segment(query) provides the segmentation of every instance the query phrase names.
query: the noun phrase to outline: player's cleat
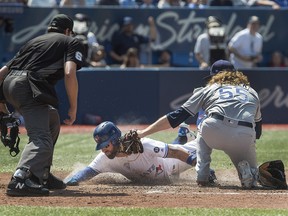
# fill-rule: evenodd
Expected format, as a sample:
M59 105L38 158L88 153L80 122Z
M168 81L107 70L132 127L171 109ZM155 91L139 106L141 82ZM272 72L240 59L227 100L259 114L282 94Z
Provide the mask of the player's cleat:
M216 181L217 179L216 174L215 176L215 171L212 169L210 169L210 173L209 176L208 181L201 181L197 180L197 185L201 187L211 187L215 186L214 187L218 185Z
M59 189L64 189L66 188L66 184L60 179L55 176L51 173L49 173L49 176L46 184L44 184L44 188L45 187L52 190Z
M250 166L248 162L244 160L238 163L238 172L239 170L241 184L243 188L248 189L252 188L254 185L253 186L254 181L253 174L252 174Z
M209 181L197 181L199 180L196 181L198 186L203 187L209 187L210 185Z
M19 169L15 172L10 181L7 188L6 193L9 196L49 196L49 190L41 185L36 183L28 177L32 175L30 174L29 170L22 168L24 169Z
M210 169L210 172L208 180L210 184L211 182L211 184L216 183L214 182L218 179L217 178L215 174L215 171L212 169Z

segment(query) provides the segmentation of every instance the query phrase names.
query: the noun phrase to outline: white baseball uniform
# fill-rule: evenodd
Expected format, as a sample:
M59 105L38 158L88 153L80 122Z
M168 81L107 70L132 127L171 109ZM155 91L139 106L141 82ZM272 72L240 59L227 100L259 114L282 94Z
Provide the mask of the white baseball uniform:
M230 158L236 168L238 163L243 160L248 161L252 170L257 168L255 144L256 137L255 126L255 122L261 121L260 103L257 92L250 87L242 86L224 85L215 84L208 86L199 88L194 91L192 96L181 106L193 116L201 109L205 110L206 115L199 126L199 132L196 139L197 145L197 163L196 168L198 181L204 181L208 180L212 149L223 150Z
M143 153L128 155L125 157L116 157L113 159L109 159L103 152L99 153L93 161L88 166L98 173L112 172L113 173L119 173L123 175L127 178L134 181L144 181L146 182L150 180L154 182L161 181L169 181L178 177L180 173L192 167L186 163L174 158L166 158L168 151L168 144L148 138L142 138L141 141L143 143L144 151ZM194 141L190 141L184 145L177 145L181 148L187 152L191 155L193 155L192 158L196 158L196 146ZM173 144L174 147L177 144Z

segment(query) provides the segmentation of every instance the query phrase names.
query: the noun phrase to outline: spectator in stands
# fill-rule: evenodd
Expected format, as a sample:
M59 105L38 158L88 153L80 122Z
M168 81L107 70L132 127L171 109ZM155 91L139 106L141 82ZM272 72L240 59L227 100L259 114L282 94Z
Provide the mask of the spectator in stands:
M160 53L157 66L160 67L171 67L172 65L172 54L170 50L164 49L166 50L162 50Z
M132 47L128 49L126 54L125 57L123 64L120 65L120 68L137 67L142 67L144 66L140 64L140 61L137 48Z
M40 0L28 0L27 2L27 6L32 7L53 7L58 6L58 1L56 0L44 0L46 1Z
M140 46L142 44L148 44L151 42L155 41L155 40L157 36L156 28L153 17L148 17L148 21L150 28L150 33L149 37L142 35L139 34L134 32L134 28L133 21L132 17L127 16L123 18L121 25L121 29L117 32L114 33L111 40L111 47L110 56L113 60L112 64L122 64L125 58L127 52L129 48L133 47L137 49L139 54L140 51L141 53Z
M0 0L0 4L3 4L1 3L6 4L11 4L12 6L12 4L16 6L26 6L28 1L29 0Z
M119 0L119 3L121 7L128 7L137 8L138 6L137 2L134 0Z
M275 51L271 54L271 58L268 64L268 67L285 67L284 61L284 57L282 53L279 51Z
M197 8L201 9L206 8L208 7L207 0L186 0L184 6L184 7L193 8Z
M93 45L98 44L95 34L89 30L91 21L89 17L85 14L81 13L78 13L74 15L74 24L73 31L75 35L75 37L79 39L84 45L85 49L84 54L84 56L86 60L86 64L83 65L88 66L89 66L89 58L91 55Z
M140 8L156 8L155 4L154 4L153 0L143 0L141 4L140 3Z
M260 22L258 16L250 16L249 20L246 28L236 33L229 42L228 47L230 54L230 60L233 65L237 68L252 68L257 66L257 63L261 62L263 58L262 55L263 40L262 36L258 32L260 26Z
M110 6L108 5L113 6L119 6L120 5L119 0L98 0L96 4L100 6Z
M211 0L209 5L212 6L234 6L233 1L231 0Z
M105 47L97 43L92 45L92 51L89 60L89 67L105 67L107 66L106 59L105 61L106 54Z
M157 7L161 9L162 8L178 7L179 7L183 6L181 4L181 0L159 0L157 6Z
M195 57L198 62L200 70L201 69L208 69L211 64L211 62L214 62L220 59L226 59L226 55L225 50L226 48L224 30L222 26L222 22L216 17L212 16L209 16L206 21L206 31L200 35L198 37L195 44L194 51ZM222 38L218 37L222 40L214 40L214 38L212 34L214 30L218 31L220 29L222 33ZM212 51L213 52L213 56L211 56ZM219 35L218 32L217 35Z
M274 9L279 9L280 7L280 5L273 0L241 0L241 1L244 7L245 6L252 7L256 6L257 8L257 6L272 7Z
M82 6L86 6L86 0L61 0L59 5L61 6L59 7L73 7Z

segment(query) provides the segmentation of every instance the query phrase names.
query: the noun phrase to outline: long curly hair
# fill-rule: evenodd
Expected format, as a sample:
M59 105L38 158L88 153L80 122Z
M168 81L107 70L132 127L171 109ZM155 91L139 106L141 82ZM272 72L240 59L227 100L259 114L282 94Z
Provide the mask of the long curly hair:
M225 71L218 73L211 78L207 84L207 85L211 85L215 83L217 83L221 85L226 84L237 85L241 85L250 86L250 82L248 81L248 77L241 72L239 71L234 72L228 71Z

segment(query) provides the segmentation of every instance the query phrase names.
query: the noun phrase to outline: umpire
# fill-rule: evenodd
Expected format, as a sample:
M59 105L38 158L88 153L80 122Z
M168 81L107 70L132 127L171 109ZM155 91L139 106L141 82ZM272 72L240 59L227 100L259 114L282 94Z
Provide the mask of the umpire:
M48 27L48 33L37 37L27 42L19 51L13 59L0 69L0 78L2 82L4 98L9 103L23 116L29 140L23 151L15 172L12 177L7 189L7 195L12 196L49 196L49 189L64 189L66 186L63 181L57 178L50 173L50 168L52 163L54 147L56 143L60 130L60 118L57 110L58 102L57 96L54 87L57 81L64 78L65 85L70 107L68 111L68 118L63 121L66 125L72 125L76 118L78 90L78 83L76 75L76 71L81 68L83 61L82 57L84 49L79 41L71 36L73 33L73 20L65 14L59 14L54 16ZM0 109L4 107L2 103Z

